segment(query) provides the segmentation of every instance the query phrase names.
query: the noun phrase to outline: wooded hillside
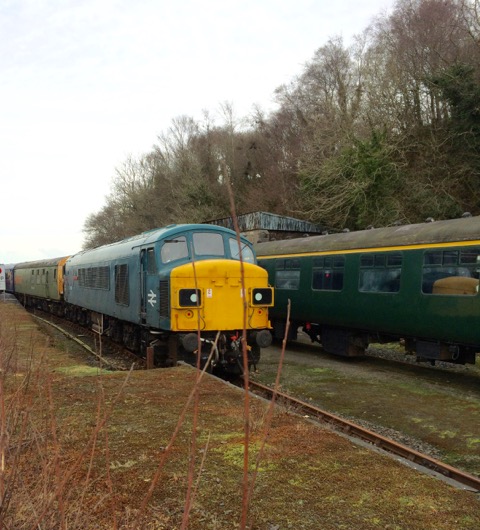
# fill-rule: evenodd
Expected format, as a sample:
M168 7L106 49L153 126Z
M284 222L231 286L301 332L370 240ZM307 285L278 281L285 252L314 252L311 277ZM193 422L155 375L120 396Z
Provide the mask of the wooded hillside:
M317 50L301 71L290 83L275 90L277 109L269 114L258 107L248 118L237 118L233 104L223 104L220 125L206 112L201 122L186 116L178 117L158 138L151 151L136 158L128 158L117 170L111 193L102 209L88 218L85 224L86 248L106 243L152 228L175 222L199 222L230 215L228 184L232 189L238 213L260 210L302 218L338 229L352 229L422 221L426 218L445 219L459 216L466 210L477 216L480 210L480 0L398 0L390 14L380 16L348 48L339 37L332 37Z

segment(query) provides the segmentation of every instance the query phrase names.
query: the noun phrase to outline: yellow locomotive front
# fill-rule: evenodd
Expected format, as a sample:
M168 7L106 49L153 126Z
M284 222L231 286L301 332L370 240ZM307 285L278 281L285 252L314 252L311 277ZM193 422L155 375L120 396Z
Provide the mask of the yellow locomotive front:
M261 348L269 346L272 340L268 315L268 307L272 306L274 297L273 288L269 287L267 271L252 263L223 259L217 259L186 263L173 269L170 276L170 315L171 331L179 333L181 345L191 355L201 355L202 363L212 354L211 366L232 373L242 372L243 366L242 338L245 330L248 365L255 365L259 360Z

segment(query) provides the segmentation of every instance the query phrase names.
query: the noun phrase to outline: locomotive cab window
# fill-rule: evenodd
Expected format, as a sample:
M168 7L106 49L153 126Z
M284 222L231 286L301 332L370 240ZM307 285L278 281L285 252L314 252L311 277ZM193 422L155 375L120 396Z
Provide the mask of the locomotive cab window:
M163 263L168 263L176 260L183 259L188 257L188 250L186 238L185 236L178 236L178 237L167 240L164 243L161 250L161 259Z
M275 286L277 289L294 290L298 290L300 283L300 259L282 259L277 261L275 275Z
M344 256L328 256L324 257L318 257L313 259L312 282L312 289L317 290L341 291L343 287L345 260Z
M240 242L242 259L244 262L253 263L255 262L254 255L252 249L244 243ZM231 257L236 260L240 260L240 255L238 242L236 238L229 238L229 246Z
M399 251L394 253L370 254L364 254L360 256L359 292L389 293L397 293L400 289L400 285L402 262L402 255Z
M480 262L480 248L470 248L461 250L444 250L426 251L424 255L422 275L422 292L426 294L441 295L468 295L473 296L477 294L479 290Z
M225 253L224 244L222 235L218 233L202 232L195 232L193 235L193 239L194 251L196 256L215 256L224 257Z

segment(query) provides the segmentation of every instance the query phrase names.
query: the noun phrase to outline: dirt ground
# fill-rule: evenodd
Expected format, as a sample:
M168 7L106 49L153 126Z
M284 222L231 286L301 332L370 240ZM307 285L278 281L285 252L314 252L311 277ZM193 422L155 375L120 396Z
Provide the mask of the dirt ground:
M244 393L207 375L198 387L198 414L194 414L194 401L186 405L195 386L196 372L188 367L132 372L109 372L87 365L75 347L42 330L20 306L0 302L1 404L3 410L1 451L6 463L0 482L3 497L0 524L3 528L81 529L181 529L189 482L194 490L188 529L241 529L245 455L245 423L250 427L247 482L252 486L256 457L265 443L254 487L248 502L248 528L261 530L310 529L476 529L480 527L480 501L474 493L457 489L367 449L280 408L275 409L267 436L263 430L269 417L267 402L251 397L248 418L244 414ZM267 374L268 358L259 373ZM322 378L326 372L322 370L315 372ZM194 472L189 478L189 462ZM292 368L287 366L286 378Z

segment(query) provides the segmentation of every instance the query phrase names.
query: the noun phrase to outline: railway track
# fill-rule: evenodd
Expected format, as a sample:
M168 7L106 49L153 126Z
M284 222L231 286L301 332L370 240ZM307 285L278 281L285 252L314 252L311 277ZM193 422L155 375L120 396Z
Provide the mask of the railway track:
M114 370L130 370L133 363L136 369L141 369L145 368L145 360L140 358L120 345L111 341L108 337L101 337L90 329L83 327L64 319L36 309L35 312L31 312L33 317L47 325L52 327L77 344L90 354L98 362L104 367Z
M328 424L338 431L371 444L378 448L405 459L417 465L440 474L476 492L480 492L480 477L472 475L415 450L354 423L284 393L276 391L272 388L257 382L249 380L249 390L254 393L270 400L274 398L284 404L291 406L298 412Z

